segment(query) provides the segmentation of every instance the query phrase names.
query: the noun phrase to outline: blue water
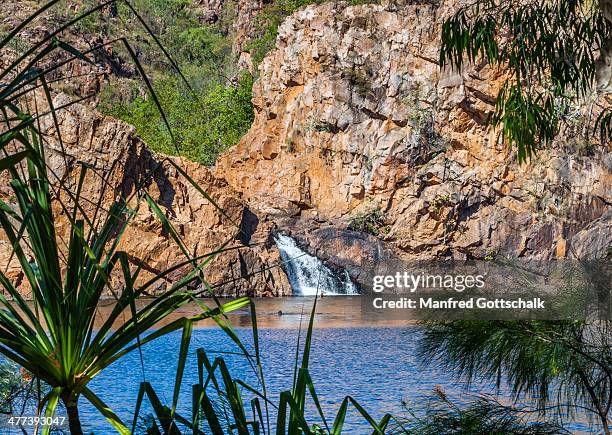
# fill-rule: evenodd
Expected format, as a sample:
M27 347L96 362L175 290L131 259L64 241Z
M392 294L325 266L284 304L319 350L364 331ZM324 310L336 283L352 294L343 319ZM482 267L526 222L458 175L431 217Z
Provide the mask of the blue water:
M414 354L420 330L416 327L358 327L354 328L327 328L315 330L310 362L311 374L330 425L345 395L352 395L378 420L387 412L406 416L403 402L418 408L419 402L437 386L441 386L451 398L460 399L468 397L464 385L457 383L450 372L421 365ZM140 381L143 377L139 354L135 352L115 363L90 383L90 388L127 422L131 423ZM291 389L297 336L297 329L261 329L260 333L261 349L268 390L276 400L280 391ZM166 404L171 403L177 359L180 343L180 332L159 339L145 346L143 353L145 364L144 376L153 386ZM179 411L187 417L191 415L191 385L197 382L196 349L224 351L237 351L222 331L215 329L196 329L193 334L190 352L179 403ZM113 433L112 428L89 403L82 400L81 413L84 429L102 434ZM245 359L237 356L225 356L233 375L256 386L256 379ZM345 427L345 434L371 433L355 411L350 411ZM467 391L480 392L492 391L483 384L473 386ZM242 328L239 332L242 339L248 342L250 331ZM588 432L588 426L575 426L575 428Z
M345 395L354 396L377 420L388 411L401 411L401 401L430 392L438 384L451 381L443 372L433 376L419 367L414 354L415 343L418 333L416 328L337 328L325 328L314 332L310 363L311 373L319 398L331 422ZM276 399L281 391L290 389L292 384L298 330L264 329L260 330L261 352L268 390ZM90 384L93 390L123 418L131 420L138 389L138 381L143 379L139 355L135 353L113 365ZM164 393L167 403L171 402L177 358L181 337L178 333L164 337L144 349L145 377L160 394ZM183 385L190 386L197 381L196 349L231 351L237 350L222 331L214 329L200 329L194 331L190 355ZM256 385L256 378L243 356L226 357L232 372L245 381ZM99 417L97 411L84 403L82 407L82 416L87 429L104 433L110 429ZM364 428L354 414L346 424L346 433L353 433ZM190 388L184 388L181 408L186 415L190 415ZM247 340L251 332L243 328L240 332L242 340Z

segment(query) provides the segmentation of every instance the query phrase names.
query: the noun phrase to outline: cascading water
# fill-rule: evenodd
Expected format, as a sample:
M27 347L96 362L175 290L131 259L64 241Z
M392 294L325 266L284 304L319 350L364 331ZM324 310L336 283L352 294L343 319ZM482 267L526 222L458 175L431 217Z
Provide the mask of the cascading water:
M359 294L356 286L352 282L346 271L344 271L344 276L340 277L335 274L316 257L309 255L298 247L294 239L285 235L277 234L274 239L279 250L285 272L286 272L295 296L313 296L317 294L317 288L319 294L328 295L355 295Z

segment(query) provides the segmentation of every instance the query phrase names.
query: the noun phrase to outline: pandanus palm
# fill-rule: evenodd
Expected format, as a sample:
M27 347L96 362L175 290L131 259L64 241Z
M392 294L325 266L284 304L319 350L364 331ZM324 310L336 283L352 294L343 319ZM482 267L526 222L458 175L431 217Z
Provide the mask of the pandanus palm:
M0 109L3 127L0 138L0 179L8 181L11 195L0 201L0 225L11 248L11 261L17 262L25 281L19 286L0 270L0 353L23 367L50 386L50 391L39 404L39 412L52 417L60 400L66 407L71 433L82 433L78 410L79 397L84 396L122 433L130 433L119 418L88 386L89 382L104 369L127 353L165 333L190 326L193 321L213 316L218 323L224 322L223 312L240 307L247 300L240 300L225 306L205 307L200 315L173 321L141 338L144 334L179 307L193 299L189 288L203 282L202 269L216 253L193 257L179 239L170 223L141 185L136 187L129 198L103 187L98 199L85 198L82 193L91 171L83 164L75 172L75 187L63 183L46 163L45 155L46 139L40 128L41 118L46 117L54 122L58 142L63 147L57 116L46 77L70 61L88 61L87 56L57 38L61 32L83 16L63 26L11 61L7 67L0 70ZM119 249L121 239L143 198L187 256L185 261L146 279L140 276L141 269L130 264L128 255ZM161 295L142 306L136 300L178 268L188 268L189 272ZM117 301L107 318L97 318L98 302L110 293ZM0 50L38 15L55 4L54 0L26 20L0 42ZM46 113L28 109L42 96L46 101ZM68 54L69 59L56 61L47 57L58 48ZM59 215L69 222L69 231L62 235L57 229ZM25 288L31 293L31 302L21 296ZM152 91L140 64L137 68ZM152 178L159 165L143 178ZM190 183L206 196L205 192L190 179ZM125 46L136 61L127 41L123 40ZM112 2L103 2L95 11ZM50 426L45 426L42 432L49 432ZM226 244L219 249L233 249Z
M129 209L125 200L118 198L110 207L107 217L100 224L80 218L79 192L84 176L80 178L73 209L64 211L72 222L67 248L62 250L55 228L55 220L45 166L37 156L37 150L30 150L26 157L27 171L25 179L15 167L8 168L12 174L10 183L17 207L0 202L0 223L10 243L31 292L32 302L27 302L6 274L0 273L0 283L9 297L0 296L0 352L48 384L52 389L39 406L52 416L60 399L66 406L71 433L81 433L77 399L83 394L120 432L128 432L120 420L88 387L88 383L102 370L127 353L158 336L183 327L196 320L221 314L227 307L220 306L194 317L178 319L141 339L140 335L156 325L177 308L190 301L193 297L187 286L200 278L201 269L214 254L192 258L135 286L141 268L131 268L126 253L117 249L121 235L134 212ZM197 262L190 272L162 295L139 309L136 305L136 299L177 268ZM116 296L116 303L109 316L97 324L98 304L104 295L113 292ZM121 289L114 288L110 280L119 273L122 277ZM1 160L4 167L12 156ZM121 321L127 310L129 320ZM233 303L233 309L241 305Z

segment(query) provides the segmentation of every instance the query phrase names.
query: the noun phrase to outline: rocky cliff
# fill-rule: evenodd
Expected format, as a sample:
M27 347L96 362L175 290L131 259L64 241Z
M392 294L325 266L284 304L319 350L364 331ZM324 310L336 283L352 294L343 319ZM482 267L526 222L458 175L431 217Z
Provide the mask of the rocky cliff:
M117 193L131 199L129 205L137 214L122 237L119 249L127 252L133 264L142 266L141 282L177 263L184 262L186 258L160 221L139 195L134 195L136 185L141 186L156 202L176 229L193 256L199 256L216 251L223 246L234 249L218 254L205 270L205 278L218 294L233 296L245 295L278 296L290 294L290 285L280 268L270 268L278 263L278 254L269 240L268 224L259 222L239 193L230 187L225 180L216 177L205 167L183 159L154 154L134 133L134 128L124 123L103 115L82 104L70 104L71 98L60 93L54 100L54 107L70 106L58 112L59 136L51 116L42 117L41 129L47 141L47 155L50 179L56 185L60 182L74 193L83 165L88 168L81 194L83 208L91 212L89 218L93 217L93 206L102 194L102 210L106 210ZM23 278L16 259L9 264L10 244L3 234L0 238L0 265L15 282L21 285ZM58 237L69 240L70 224L57 200L55 206ZM187 273L190 267L184 267L167 276L152 293L160 292ZM214 204L208 200L169 162L176 162L213 200ZM11 203L11 193L5 173L3 175L0 196ZM61 193L64 203L70 204L70 198Z
M163 167L146 187L197 255L212 250L237 233L236 221L243 234L234 241L243 248L220 255L207 271L209 280L223 294L289 295L289 284L278 264L279 257L272 239L276 230L292 234L306 250L324 259L329 266L346 268L358 283L361 267L379 259L490 258L499 255L557 258L605 255L612 244L612 152L609 144L592 143L580 138L581 124L568 127L562 140L541 151L533 162L519 166L513 154L485 125L486 114L491 108L503 74L477 64L460 71L441 71L437 63L441 21L455 9L457 2L409 2L397 0L355 6L339 1L307 6L286 19L280 27L275 47L262 62L254 89L255 122L239 144L221 156L212 170L185 160L176 160L227 211L227 219L157 154L151 153L129 126L78 104L62 112L59 126L70 155L62 159L53 123L48 118L44 126L50 142L51 166L63 180L75 180L79 161L84 161L127 194L136 182L161 161ZM135 261L155 271L178 261L181 253L146 206L142 204L122 246ZM246 35L261 3L240 1L238 11L242 21L234 25L238 34ZM202 1L212 21L223 1ZM95 199L101 186L92 180L85 195ZM6 264L8 247L1 239L0 264ZM577 120L587 108L576 106L569 113ZM61 105L66 96L60 93L55 104ZM10 271L17 280L19 271L13 266Z
M347 267L354 273L373 258L397 257L404 258L487 258L498 255L550 258L602 255L612 243L612 154L609 146L578 139L579 130L565 130L564 139L541 151L533 162L520 166L512 153L485 125L486 114L492 107L502 73L476 64L461 71L441 71L437 63L441 20L457 6L455 1L436 4L429 2L384 2L380 5L349 6L342 1L308 6L287 19L280 28L276 46L260 66L260 79L254 86L255 123L240 143L218 160L216 171L262 215L273 216L277 223L330 263ZM354 224L374 216L368 227ZM377 236L349 230L353 226ZM574 107L576 118L586 108Z

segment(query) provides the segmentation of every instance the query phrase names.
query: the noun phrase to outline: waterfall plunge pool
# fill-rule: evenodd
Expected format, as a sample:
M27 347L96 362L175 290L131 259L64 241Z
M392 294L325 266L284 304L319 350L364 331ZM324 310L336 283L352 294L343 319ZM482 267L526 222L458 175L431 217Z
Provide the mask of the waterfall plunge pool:
M442 388L452 400L466 401L472 393L493 392L493 386L482 383L467 386L457 380L449 370L423 365L417 355L416 348L421 332L420 327L405 321L393 321L370 317L361 311L361 295L340 297L327 297L318 300L310 364L311 373L322 405L328 417L333 419L345 395L351 395L378 420L385 412L407 417L405 403L416 410L436 387ZM143 346L144 374L141 366L139 352L132 352L103 371L90 383L89 387L125 421L131 422L140 384L145 379L149 381L167 405L171 402L182 333L178 331ZM280 392L290 388L293 377L293 367L299 330L306 327L314 299L310 297L256 298L261 355L270 396L275 400ZM236 352L236 346L213 321L195 324L179 402L179 413L191 415L191 386L198 377L196 350L201 347L215 356L220 352ZM86 433L105 434L115 433L111 425L83 398L79 404L83 428ZM248 308L228 315L242 341L252 350L251 318ZM255 382L255 376L244 357L226 354L228 364L234 376L247 382ZM358 414L353 411L348 413L344 434L360 434L371 433ZM161 326L178 318L202 313L199 305L191 303L174 312ZM572 433L594 433L588 422L582 421L568 426ZM99 306L98 322L103 322L114 304L109 301ZM509 399L509 393L501 393L500 400ZM310 416L317 414L310 401ZM212 307L213 300L201 300ZM142 415L151 411L146 405ZM138 300L139 307L148 301ZM10 430L7 434L22 433Z
M328 418L333 420L345 395L351 395L378 421L386 411L404 417L408 416L405 404L415 410L422 406L423 400L437 388L443 389L448 397L461 403L468 401L472 393L493 393L493 385L480 382L469 386L457 381L452 372L440 367L424 366L416 351L421 331L417 325L391 327L357 321L344 317L343 301L359 299L356 297L342 298L325 298L319 301L317 307L320 314L315 324L310 361L310 370L322 406ZM131 421L140 383L144 379L150 382L165 403L171 403L181 338L179 331L143 346L143 355L145 363L144 378L138 352L133 352L112 365L92 381L90 388L125 420ZM281 301L287 303L284 310L303 317L302 328L306 325L313 298L284 298L280 299L260 299L256 302L263 324L259 331L261 353L268 391L273 401L277 400L280 392L291 388L299 322L290 326L265 326ZM191 385L197 382L196 349L203 348L216 356L217 352L236 352L236 347L219 328L201 328L194 330L181 390L178 411L186 416L191 414ZM100 434L114 433L111 427L84 398L80 407L84 430ZM256 386L255 375L244 358L236 355L226 355L226 360L233 376ZM343 433L352 435L369 434L368 426L356 411L352 410L348 414ZM249 327L238 327L237 333L251 351L254 348ZM587 422L571 423L569 429L575 434L594 433ZM314 423L316 412L313 403L309 399L309 413ZM509 394L504 391L499 397L502 402L509 398ZM145 407L143 416L151 409ZM245 398L249 397L247 391L243 391Z

